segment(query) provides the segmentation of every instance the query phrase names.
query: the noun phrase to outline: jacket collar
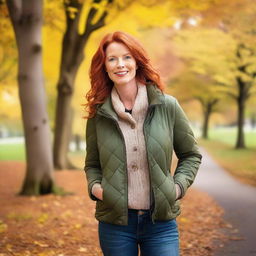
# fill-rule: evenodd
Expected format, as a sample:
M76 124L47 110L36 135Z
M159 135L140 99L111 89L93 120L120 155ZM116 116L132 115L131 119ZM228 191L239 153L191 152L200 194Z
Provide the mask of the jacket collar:
M146 84L148 100L149 104L149 107L152 107L156 105L160 105L164 104L164 95L160 89L152 83L148 83ZM118 120L118 116L115 111L112 104L111 97L111 93L106 99L104 103L98 107L97 114L110 116L116 120Z

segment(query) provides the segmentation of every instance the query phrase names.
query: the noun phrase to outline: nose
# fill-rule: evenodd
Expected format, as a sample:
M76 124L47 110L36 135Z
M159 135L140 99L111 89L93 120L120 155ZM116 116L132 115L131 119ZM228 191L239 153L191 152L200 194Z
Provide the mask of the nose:
M118 61L118 68L124 68L124 62L122 58L119 58Z

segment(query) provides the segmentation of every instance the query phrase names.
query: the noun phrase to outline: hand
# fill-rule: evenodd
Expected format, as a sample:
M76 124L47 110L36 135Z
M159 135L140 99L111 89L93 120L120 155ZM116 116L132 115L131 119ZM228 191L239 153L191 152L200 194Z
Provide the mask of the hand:
M97 183L93 185L92 190L92 194L98 199L102 201L103 199L103 190L101 186L101 184Z
M180 198L181 194L181 189L179 185L177 184L175 184L176 194L176 199L174 200L178 200Z

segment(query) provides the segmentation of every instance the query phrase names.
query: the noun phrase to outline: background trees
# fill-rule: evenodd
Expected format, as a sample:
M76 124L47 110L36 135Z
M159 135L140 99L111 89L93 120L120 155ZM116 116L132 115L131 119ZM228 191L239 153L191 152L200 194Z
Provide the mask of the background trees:
M228 94L236 101L237 107L237 123L238 127L237 138L235 148L246 148L244 137L244 127L246 104L249 98L254 95L256 90L255 87L256 67L255 63L256 57L256 52L255 43L256 37L254 25L256 21L255 10L256 12L256 6L254 1L248 0L243 1L239 0L235 0L224 6L220 3L214 6L210 12L206 12L203 14L205 18L204 23L206 26L213 25L217 27L226 33L231 35L235 42L235 48L233 52L233 56L228 56L230 62L232 62L232 70L234 75L228 79L230 80L223 83L223 87L229 87ZM232 14L236 13L236 15Z
M216 121L214 112L221 113L224 123L235 123L233 104L238 106L238 130L237 147L245 146L243 140L243 125L245 116L254 120L255 66L255 30L253 26L255 22L255 4L250 0L237 0L226 2L222 0L212 1L172 1L160 0L144 1L94 0L90 1L74 0L44 1L44 21L42 42L44 50L42 55L41 46L39 35L35 36L39 41L33 42L33 36L24 36L25 28L39 34L42 19L32 14L26 16L23 23L23 10L27 12L33 5L23 8L24 1L7 1L8 4L17 3L21 22L14 25L22 32L16 33L17 43L19 50L19 59L17 58L13 35L9 27L7 9L4 1L0 1L1 28L0 49L0 60L1 64L0 77L0 102L9 108L0 109L0 119L6 123L13 118L17 120L22 116L33 123L42 120L47 120L45 126L50 125L53 137L49 135L49 126L47 134L40 136L44 139L34 151L35 138L28 140L27 153L32 156L27 159L33 159L41 143L47 144L47 148L42 152L52 152L50 137L54 138L54 158L55 166L60 169L72 167L67 157L67 152L71 137L79 138L84 136L85 122L81 117L85 115L81 106L84 102L84 96L90 85L88 74L90 60L98 45L99 40L107 33L117 30L123 30L138 37L147 50L154 64L161 73L163 78L171 85L166 89L189 106L195 121L202 121L202 133L205 139L208 135L209 120ZM20 86L21 98L22 112L18 103L7 99L15 99L17 92L15 84L15 71L17 62L25 64L21 71L38 80L23 81L19 75L19 83L30 85ZM26 138L37 132L26 127L25 132ZM48 98L46 110L46 106L43 89L44 81ZM41 61L43 57L45 79L43 80ZM194 106L200 105L202 110L198 112ZM50 119L45 115L47 111L50 115ZM227 95L236 101L230 101ZM52 163L46 168L51 169ZM200 103L195 105L195 100ZM39 110L35 106L40 105ZM224 109L229 111L227 115ZM53 161L47 158L49 162Z

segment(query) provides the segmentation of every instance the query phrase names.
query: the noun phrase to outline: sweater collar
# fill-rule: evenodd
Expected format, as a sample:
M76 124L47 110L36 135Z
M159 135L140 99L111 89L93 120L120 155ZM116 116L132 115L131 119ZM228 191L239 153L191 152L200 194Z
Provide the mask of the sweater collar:
M135 100L134 105L132 110L132 114L125 112L125 107L119 96L117 91L115 87L112 88L111 96L113 107L118 116L122 119L130 123L135 126L137 125L137 122L141 121L139 120L144 120L148 107L148 100L146 86L142 84L138 84L138 91Z
M162 91L156 86L152 83L148 82L146 85L147 94L149 107L154 107L152 106L164 104L164 95ZM106 116L106 115L111 117L115 119L116 121L118 120L118 116L113 107L112 101L111 98L111 94L110 94L102 105L99 105L97 112L98 114Z

